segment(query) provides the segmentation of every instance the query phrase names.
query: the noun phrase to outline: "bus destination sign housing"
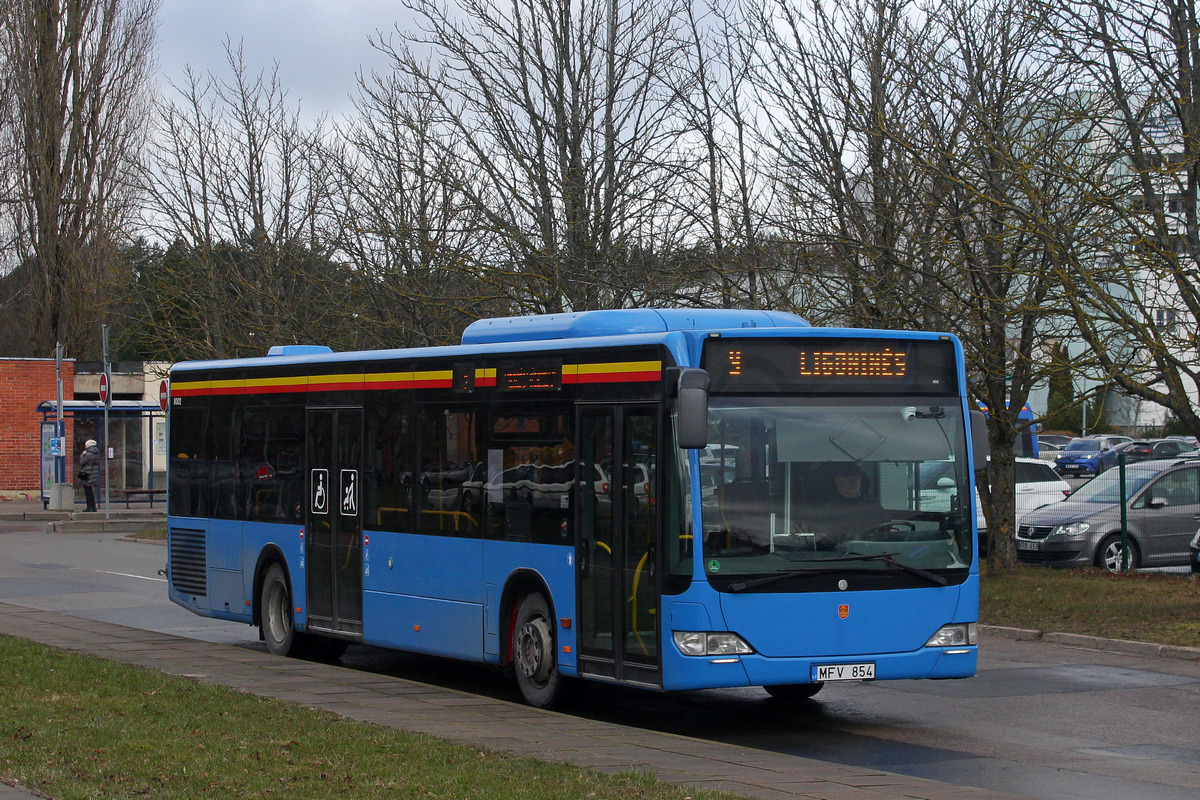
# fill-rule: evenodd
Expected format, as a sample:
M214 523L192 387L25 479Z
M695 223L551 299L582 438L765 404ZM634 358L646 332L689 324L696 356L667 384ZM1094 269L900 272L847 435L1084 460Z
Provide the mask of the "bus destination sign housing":
M706 340L703 365L709 374L713 394L732 394L784 392L849 393L885 391L906 394L951 394L956 391L955 352L951 339L905 340L878 338L848 338L778 339L720 337Z

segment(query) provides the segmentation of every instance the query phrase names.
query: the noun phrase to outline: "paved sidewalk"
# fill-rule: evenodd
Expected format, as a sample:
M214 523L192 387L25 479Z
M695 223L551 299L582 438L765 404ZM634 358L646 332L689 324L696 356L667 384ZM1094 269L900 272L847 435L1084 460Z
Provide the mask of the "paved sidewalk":
M40 501L30 499L23 493L20 499L0 498L0 521L24 522L42 526L47 533L136 533L151 527L166 527L166 504L160 500L151 505L147 502L133 502L127 507L124 501L112 500L106 513L102 503L97 512L85 512L81 504L76 504L72 510L46 510Z
M0 635L13 635L72 651L86 653L332 712L366 722L430 734L466 744L615 773L633 770L652 773L662 780L708 789L724 790L755 798L825 800L1012 800L1017 796L857 767L853 767L588 720L411 681L312 662L277 657L264 653L0 603ZM41 795L0 783L0 800L24 800Z

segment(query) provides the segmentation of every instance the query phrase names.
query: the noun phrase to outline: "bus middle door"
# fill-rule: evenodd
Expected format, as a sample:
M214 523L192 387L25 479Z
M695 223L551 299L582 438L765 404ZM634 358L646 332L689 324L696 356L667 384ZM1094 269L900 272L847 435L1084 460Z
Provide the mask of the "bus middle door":
M363 414L361 408L308 408L307 444L309 491L307 565L308 627L312 629L361 635L363 629L362 594L363 552L361 467Z
M597 678L653 686L661 686L661 663L659 651L659 592L656 563L658 515L654 496L659 437L658 407L653 405L580 406L579 464L580 468L577 538L579 570L579 673Z

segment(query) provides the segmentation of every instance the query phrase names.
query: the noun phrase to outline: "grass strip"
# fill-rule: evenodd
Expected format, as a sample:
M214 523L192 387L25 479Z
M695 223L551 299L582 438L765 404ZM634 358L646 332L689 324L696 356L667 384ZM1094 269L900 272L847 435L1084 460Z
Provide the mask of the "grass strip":
M145 541L160 541L165 543L167 540L167 527L155 526L143 530L134 534L130 534L127 538L135 539Z
M358 800L413 798L564 800L669 800L733 797L722 793L696 792L635 772L616 776L448 742L434 737L348 720L327 713L93 657L65 652L13 637L0 637L0 776L63 800L98 798L286 798L298 800L349 797Z
M74 654L11 637L0 637L0 776L63 800L102 798L329 798L540 800L670 800L732 797L722 793L694 792L637 772L615 776L451 743L433 737L343 719L331 714L89 656ZM1091 570L1027 568L982 576L981 621L990 624L1200 647L1200 581L1179 575L1133 573L1124 577Z
M1200 581L1189 576L1157 573L1131 573L1127 575L1113 575L1100 570L1021 567L1010 573L981 575L980 622L1048 632L1063 632L1200 648Z

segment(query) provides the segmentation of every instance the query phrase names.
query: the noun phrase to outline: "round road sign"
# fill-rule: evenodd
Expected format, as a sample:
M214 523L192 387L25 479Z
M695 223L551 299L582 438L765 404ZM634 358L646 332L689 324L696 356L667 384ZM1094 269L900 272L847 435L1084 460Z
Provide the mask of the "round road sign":
M99 391L100 401L107 404L109 401L109 377L106 372L99 375Z

